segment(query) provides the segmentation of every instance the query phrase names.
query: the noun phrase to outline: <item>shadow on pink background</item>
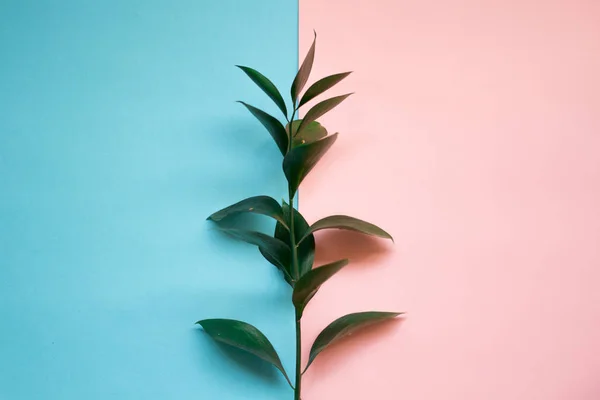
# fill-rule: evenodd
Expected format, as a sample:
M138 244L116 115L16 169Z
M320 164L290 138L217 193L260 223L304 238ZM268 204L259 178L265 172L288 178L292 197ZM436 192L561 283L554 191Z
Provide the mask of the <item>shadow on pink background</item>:
M318 260L322 263L349 256L352 263L322 288L305 313L305 350L325 324L345 313L372 309L408 312L404 320L355 337L322 354L305 376L303 399L510 400L600 400L600 64L600 1L563 1L300 0L301 58L312 41L312 28L318 31L317 56L312 80L335 72L356 71L331 93L358 92L321 120L331 132L340 131L339 140L302 188L301 209L310 221L331 214L344 213L382 225L395 237L396 244L371 240L355 234L318 233ZM356 250L356 244L366 241L369 254Z

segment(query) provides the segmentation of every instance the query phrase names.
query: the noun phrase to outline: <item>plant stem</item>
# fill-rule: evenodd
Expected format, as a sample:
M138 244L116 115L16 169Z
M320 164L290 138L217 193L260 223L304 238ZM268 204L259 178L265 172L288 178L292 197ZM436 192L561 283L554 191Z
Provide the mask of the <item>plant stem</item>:
M301 400L301 380L302 376L301 365L301 322L298 314L298 310L296 310L296 323L295 321L296 327L296 377L294 393L294 400Z
M295 226L294 194L291 187L288 189L289 194L290 216L290 237L292 264L292 278L294 282L298 280L300 276L299 264L297 250ZM298 308L295 311L296 348L296 375L294 393L294 400L300 400L301 392L301 380L302 376L301 365L301 323ZM297 111L294 99L292 116L289 122L289 129L288 152L292 150L293 134L293 127L292 127L295 115Z
M296 308L295 313L296 339L296 377L294 393L294 400L300 400L301 382L301 324L298 311ZM290 189L289 193L290 215L290 239L292 254L292 269L293 279L297 281L299 278L299 267L295 234L294 213L294 198Z
M297 252L297 245L295 235L294 196L291 186L288 190L290 209L290 240L292 255L292 278L298 281L300 272L299 270ZM293 129L292 127L296 111L295 105L291 117L288 127L289 126L288 152L292 150L293 134Z

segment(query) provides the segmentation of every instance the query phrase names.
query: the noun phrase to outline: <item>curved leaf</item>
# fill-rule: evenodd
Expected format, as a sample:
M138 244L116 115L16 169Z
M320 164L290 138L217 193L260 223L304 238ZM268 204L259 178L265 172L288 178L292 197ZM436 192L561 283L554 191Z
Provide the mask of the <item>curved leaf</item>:
M278 265L278 261L266 250L259 246L259 250L261 254L267 261L276 267L282 272L284 279L289 285L293 287L294 283L294 281L288 270L284 269L283 269ZM287 269L291 270L291 264Z
M310 270L300 278L294 287L292 299L294 306L298 309L299 317L301 317L306 306L319 289L321 285L325 282L341 269L348 264L348 259L344 259Z
M338 105L353 93L343 95L334 97L323 101L319 103L314 106L307 112L302 121L298 129L297 133L301 134L302 130L306 128L309 123L316 120L323 115Z
M254 115L269 132L275 141L282 154L285 155L287 151L288 141L288 136L284 126L281 122L274 117L267 113L261 110L242 101L237 101L242 104Z
M302 243L298 245L297 250L299 261L300 278L312 269L314 262L316 245L314 236L311 234Z
M308 124L299 135L296 134L299 126L303 119L294 120L291 125L291 130L293 138L293 143L292 141L293 148L303 144L307 144L321 139L327 136L327 131L319 122L315 121ZM288 123L285 128L289 133L290 129L290 124Z
M314 236L309 233L305 241L297 246L297 254L299 266L299 278L312 269L315 255L315 248L316 246ZM307 222L299 211L294 207L294 228L296 240L305 236L309 227ZM283 208L284 215L289 226L291 224L290 213L291 207L284 201ZM286 232L287 237L285 241L291 248L290 233Z
M277 222L275 228L274 233L274 237L280 240L286 244L290 249L290 240L289 229L284 226L281 222ZM291 258L290 260L290 264L287 271L283 271L284 273L284 278L289 285L293 287L295 281L291 275ZM283 205L282 209L284 217L286 224L289 224L289 209L285 208L290 206L283 200ZM276 266L277 264L268 253L259 247L261 253L267 261ZM308 237L306 241L311 241ZM314 241L314 235L313 238Z
M254 326L241 321L229 319L205 319L197 322L205 331L214 340L247 352L273 365L280 371L291 386L291 382L274 347L264 334Z
M287 108L284 100L282 96L276 86L267 78L259 72L251 68L243 66L236 66L246 73L254 83L262 89L275 103L285 116L287 116Z
M333 144L337 138L337 132L320 140L293 148L284 158L283 163L283 169L289 184L291 195L294 196L300 184L303 180L327 151Z
M232 205L218 211L209 216L208 219L217 222L222 220L229 216L241 213L254 213L269 216L284 224L285 222L282 209L279 203L274 199L268 196L255 196L240 201Z
M297 249L300 277L312 269L315 255L315 242L314 235L308 234L304 241L298 245ZM295 208L294 217L294 229L296 233L296 238L303 237L308 229L309 225L301 214ZM278 222L275 228L274 237L280 240L291 247L290 232L282 224ZM284 200L282 208L285 220L288 225L290 225L290 206ZM284 276L286 280L291 286L295 285L297 279L291 278L291 265L289 266L289 274L284 270ZM268 261L277 266L270 259L269 255L264 253L261 248L261 252Z
M300 92L301 92L307 81L309 77L312 67L314 60L315 54L316 38L317 36L315 31L313 42L293 82L291 88L291 94L292 100L295 105Z
M302 97L298 107L300 107L317 96L329 89L351 74L351 72L345 72L328 76L319 80L309 87Z
M364 312L349 314L338 319L333 322L322 331L315 340L310 351L309 360L305 370L309 367L317 356L319 354L330 345L362 328L397 317L402 313L390 312L380 312L372 311L370 312Z
M225 232L238 239L257 246L269 256L273 262L272 263L285 273L289 273L290 268L291 252L289 246L285 243L283 241L260 232L245 230L230 228L221 228L220 229Z
M326 217L312 224L307 233L313 233L319 230L326 229L341 229L359 232L365 234L393 240L392 236L382 229L373 224L353 217L342 215L336 215L332 216ZM303 238L298 242L302 242Z

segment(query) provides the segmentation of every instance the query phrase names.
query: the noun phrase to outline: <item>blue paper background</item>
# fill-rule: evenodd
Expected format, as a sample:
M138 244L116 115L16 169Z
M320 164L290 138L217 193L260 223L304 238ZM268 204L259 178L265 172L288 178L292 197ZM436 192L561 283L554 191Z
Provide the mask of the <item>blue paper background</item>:
M246 64L262 71L287 92L297 66L297 1L284 0L163 0L45 1L3 0L0 9L0 400L140 399L281 399L293 396L283 379L270 366L256 365L215 345L193 323L198 319L212 317L242 318L265 332L279 352L289 372L293 374L293 317L288 287L254 247L222 238L204 219L215 210L252 195L269 194L279 199L286 193L279 152L266 131L234 100L242 99L277 114L276 106L233 64Z

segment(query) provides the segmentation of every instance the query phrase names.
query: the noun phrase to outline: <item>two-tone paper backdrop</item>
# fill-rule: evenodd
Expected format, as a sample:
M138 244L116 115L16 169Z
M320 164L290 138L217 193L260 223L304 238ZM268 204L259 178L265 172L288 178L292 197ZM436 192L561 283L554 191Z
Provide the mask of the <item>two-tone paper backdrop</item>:
M260 327L271 339L291 372L293 368L293 321L288 289L254 248L221 238L203 219L214 210L253 194L285 194L278 151L260 125L233 100L242 99L275 112L271 103L233 64L247 64L267 74L279 86L287 88L316 28L319 38L313 78L350 69L356 72L332 92L356 91L355 95L321 121L341 137L301 190L301 209L310 220L333 213L345 213L379 223L395 236L396 246L351 235L319 234L319 261L349 256L353 263L322 288L305 315L305 348L327 323L344 313L370 309L408 311L404 322L353 338L323 355L305 376L304 399L517 400L596 400L600 398L600 5L599 1L428 0L244 0L109 0L4 0L0 2L0 400L251 399L292 399L288 386L270 367L259 367L211 343L192 322L205 317L241 318Z

